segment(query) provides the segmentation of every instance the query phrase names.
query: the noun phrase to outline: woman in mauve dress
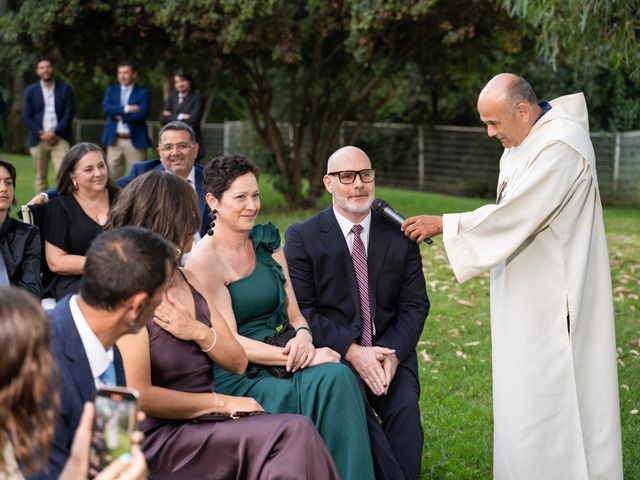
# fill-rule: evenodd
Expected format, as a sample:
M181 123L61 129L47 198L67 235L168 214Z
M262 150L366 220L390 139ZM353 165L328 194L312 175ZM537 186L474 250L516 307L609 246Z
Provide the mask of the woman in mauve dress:
M242 348L230 332L224 319L202 293L199 284L190 273L176 267L163 303L157 308L154 318L138 334L125 336L118 343L124 362L128 385L139 391L141 406L148 416L140 428L145 434L144 449L152 479L301 479L306 478L337 479L338 475L330 455L311 421L301 415L258 415L220 421L209 421L199 417L206 414L262 411L262 406L252 398L223 395L215 392L213 364L237 373L243 373L247 366L247 359ZM110 227L132 225L147 228L177 244L176 263L190 249L193 237L200 225L199 210L194 191L187 182L168 172L152 171L137 178L121 192L110 213L109 222Z

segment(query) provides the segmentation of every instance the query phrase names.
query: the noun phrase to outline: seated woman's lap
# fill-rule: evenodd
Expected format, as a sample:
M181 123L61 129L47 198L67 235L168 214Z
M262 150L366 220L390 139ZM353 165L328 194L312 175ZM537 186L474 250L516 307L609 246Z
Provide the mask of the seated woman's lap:
M255 378L248 378L244 375L221 374L220 369L216 368L216 390L220 393L231 395L252 397L260 403L264 409L272 413L301 413L309 415L309 409L314 407L309 404L325 403L325 397L339 399L344 396L353 397L355 392L359 397L357 382L351 370L343 364L333 363L327 363L296 371L293 376L287 379L281 379L272 376L260 368Z
M305 470L317 473L322 478L337 478L330 456L311 421L302 415L263 415L219 422L206 422L200 423L186 422L176 423L173 435L164 438L161 453L153 455L154 448L144 448L152 479L198 478L202 479L263 478L288 478L289 473L298 475ZM153 442L153 435L144 442Z

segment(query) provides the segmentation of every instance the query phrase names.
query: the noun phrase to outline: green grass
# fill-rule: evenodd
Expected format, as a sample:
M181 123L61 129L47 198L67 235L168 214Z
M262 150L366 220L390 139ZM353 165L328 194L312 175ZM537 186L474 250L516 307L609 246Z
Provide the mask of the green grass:
M487 274L459 285L454 279L440 238L435 238L432 246L421 246L428 291L432 308L417 349L422 389L421 408L426 444L423 452L422 479L489 479L492 474L491 355L489 307L489 279ZM625 478L640 478L640 413L631 413L640 409L640 315L640 208L605 208L605 219L612 272L619 365L620 402L622 422ZM487 202L482 200L384 188L378 188L377 195L384 198L405 215L467 211ZM309 210L288 212L283 197L272 189L268 178L261 178L262 212L258 221L272 220L283 233L289 224L306 218L316 211ZM19 173L17 194L23 203L33 196L33 175L30 158L23 156L1 155L15 164ZM317 208L328 206L330 199L326 194Z
M463 284L457 283L449 266L441 238L435 238L432 246L421 245L426 281L432 307L417 349L421 383L421 408L425 439L421 479L488 479L492 477L492 426L491 357L488 273ZM640 406L640 326L639 318L640 304L640 208L605 208L605 221L611 262L619 364L619 378L625 478L640 478L640 413L633 414ZM423 213L437 214L466 211L485 204L486 200L384 188L377 188L377 194L407 216ZM283 232L289 224L305 219L316 211L308 211L283 212L284 199L270 188L268 180L261 179L262 212L259 221L271 220ZM331 200L326 194L319 204L318 209L328 206Z

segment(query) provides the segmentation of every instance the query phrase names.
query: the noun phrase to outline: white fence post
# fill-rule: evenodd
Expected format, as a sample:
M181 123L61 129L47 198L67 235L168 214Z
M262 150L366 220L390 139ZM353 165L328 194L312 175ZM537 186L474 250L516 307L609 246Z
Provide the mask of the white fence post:
M619 176L620 165L621 143L621 137L620 133L616 133L615 138L614 158L613 167L612 190L615 194L618 190Z

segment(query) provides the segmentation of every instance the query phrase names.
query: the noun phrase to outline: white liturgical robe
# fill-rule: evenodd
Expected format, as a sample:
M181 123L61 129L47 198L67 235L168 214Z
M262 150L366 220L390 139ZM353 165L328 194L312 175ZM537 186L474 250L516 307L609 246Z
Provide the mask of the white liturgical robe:
M491 310L494 428L494 477L499 480L510 479L552 480L593 479L614 480L622 478L621 438L611 277L593 149L588 132L588 115L584 96L580 93L559 98L551 102L552 109L542 116L519 146L505 149L500 162L499 204L484 206L472 212L444 215L443 220L443 239L449 260L457 279L462 282L486 270L491 270Z

